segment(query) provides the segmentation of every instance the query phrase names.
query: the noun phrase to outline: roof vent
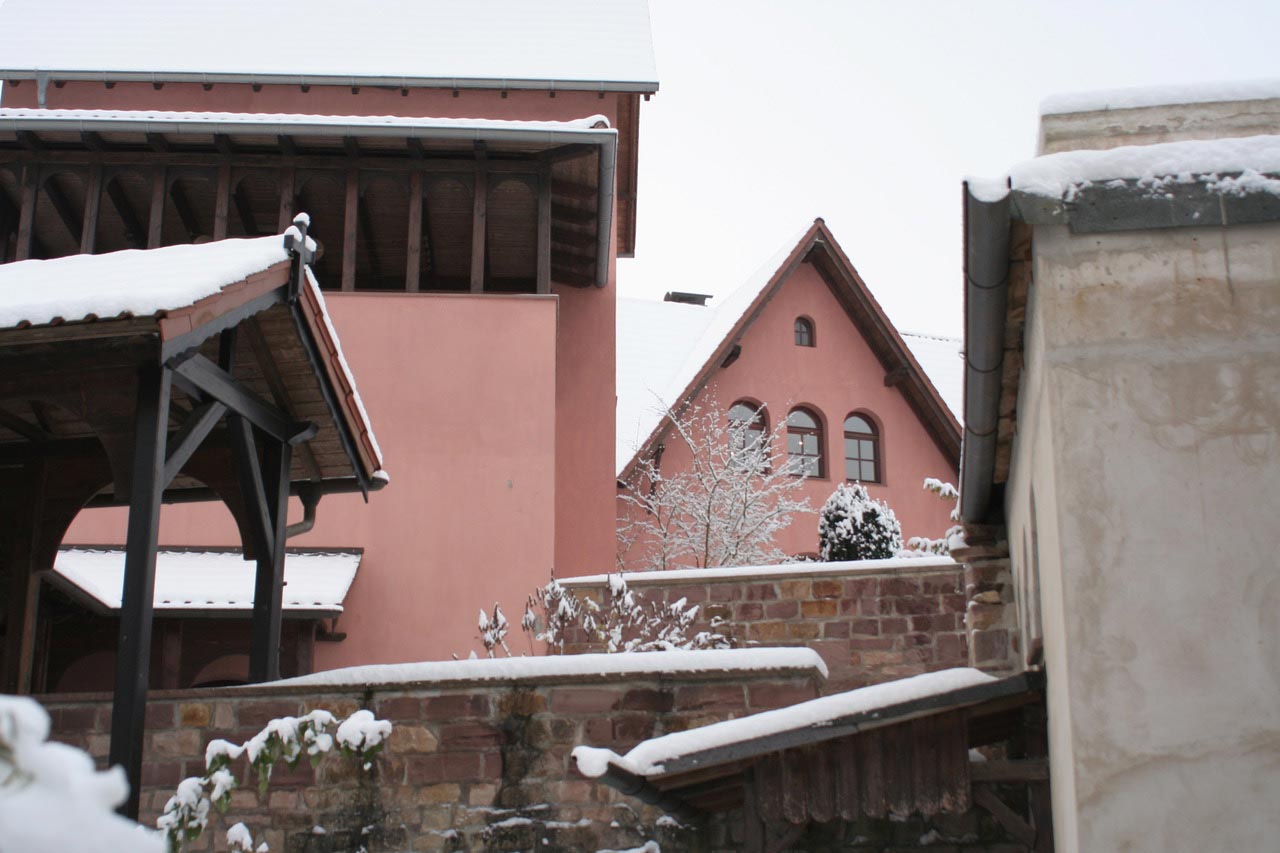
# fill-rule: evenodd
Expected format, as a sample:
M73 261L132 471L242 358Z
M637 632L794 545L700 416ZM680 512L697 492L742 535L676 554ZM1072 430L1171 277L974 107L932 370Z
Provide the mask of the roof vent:
M664 301L677 303L706 306L708 299L712 298L712 294L704 294L688 292L670 291L665 294Z

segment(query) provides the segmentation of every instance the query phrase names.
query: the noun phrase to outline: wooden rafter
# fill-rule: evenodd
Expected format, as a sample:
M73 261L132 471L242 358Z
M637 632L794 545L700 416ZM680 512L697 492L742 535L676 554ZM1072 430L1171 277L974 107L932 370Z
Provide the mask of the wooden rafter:
M134 210L117 177L113 176L106 184L107 195L124 227L126 240L135 248L142 248L145 244L145 232L140 219Z

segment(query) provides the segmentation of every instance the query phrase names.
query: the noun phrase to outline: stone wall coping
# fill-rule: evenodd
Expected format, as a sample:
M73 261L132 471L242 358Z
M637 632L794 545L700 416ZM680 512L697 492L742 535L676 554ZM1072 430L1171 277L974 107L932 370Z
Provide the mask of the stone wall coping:
M713 583L733 581L767 581L775 579L817 578L933 573L961 568L960 564L946 556L914 557L859 561L816 563L794 563L768 566L722 567L703 569L683 569L648 572L627 572L620 575L630 586ZM619 575L599 574L559 579L560 585L570 588L604 586L610 578Z
M158 690L148 692L148 701L206 701L266 697L377 693L401 693L419 691L464 692L557 686L608 686L634 684L677 684L751 680L806 679L825 684L828 669L818 654L811 649L799 647L745 649L550 656L476 661L447 661L355 667L263 684L229 687ZM617 659L626 666L591 671L585 666L564 667L561 672L545 666L524 672L505 669L494 677L414 678L393 676L395 670L411 674L414 668L439 664L494 664L506 662L557 660L576 661L601 658ZM111 692L41 694L35 697L43 706L111 702ZM671 655L693 658L715 655L722 660L718 665L713 657L701 665L673 666ZM369 679L359 680L359 671L369 672ZM378 678L377 670L394 671Z

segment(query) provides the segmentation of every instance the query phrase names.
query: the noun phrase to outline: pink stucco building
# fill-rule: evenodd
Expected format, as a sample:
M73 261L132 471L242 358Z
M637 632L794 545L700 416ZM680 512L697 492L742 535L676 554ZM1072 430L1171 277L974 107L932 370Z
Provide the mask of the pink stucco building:
M803 494L816 512L797 514L775 542L787 555L814 555L817 550L817 510L840 482L862 482L872 497L889 503L902 525L904 537L936 538L950 526L950 504L921 488L926 477L956 483L960 435L957 415L963 366L958 341L897 332L821 219L817 220L718 305L707 305L700 294L671 293L667 301L619 300L618 444L615 457L620 491L633 479L638 459L660 453L659 470L664 474L688 469L689 448L673 439L662 407L678 412L688 404L759 413L759 426L767 434L786 421L777 455L805 455ZM621 566L632 569L643 562L643 546L619 554ZM619 501L619 525L624 526L636 507Z
M464 655L474 646L476 609L497 602L517 616L527 593L555 568L563 575L599 570L613 564L615 258L634 252L638 118L641 100L657 90L647 12L643 0L538 4L388 3L378 16L329 2L275 4L268 20L249 2L223 4L215 21L195 7L142 2L123 15L66 4L15 0L0 7L0 76L5 82L0 122L0 253L5 261L269 233L304 208L325 251L316 271L384 454L392 481L367 503L359 493L324 495L313 528L288 544L321 549L362 549L363 557L339 617L316 623L297 659L316 668ZM238 546L237 522L222 503L174 503L164 509L159 540L168 546ZM122 542L124 509L98 508L82 512L66 538L71 544ZM71 687L50 671L47 688ZM66 589L47 596L58 607Z

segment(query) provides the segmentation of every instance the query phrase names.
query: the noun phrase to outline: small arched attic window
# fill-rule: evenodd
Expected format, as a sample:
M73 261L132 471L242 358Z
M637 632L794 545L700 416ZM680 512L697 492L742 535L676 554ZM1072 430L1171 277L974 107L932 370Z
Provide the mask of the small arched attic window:
M822 433L821 424L816 414L806 408L796 408L790 412L787 418L787 445L789 462L792 473L806 477L824 477L824 468L822 449Z
M856 412L849 415L844 421L845 475L847 480L865 483L883 483L881 468L880 435L873 420L865 414Z
M812 347L816 346L816 339L813 321L804 316L795 318L794 327L794 341L796 346L808 347Z

